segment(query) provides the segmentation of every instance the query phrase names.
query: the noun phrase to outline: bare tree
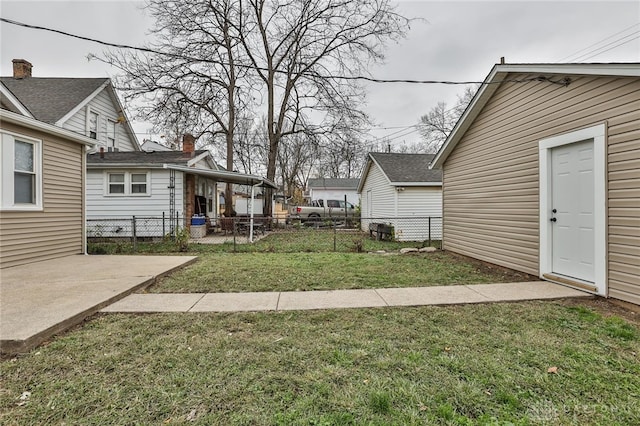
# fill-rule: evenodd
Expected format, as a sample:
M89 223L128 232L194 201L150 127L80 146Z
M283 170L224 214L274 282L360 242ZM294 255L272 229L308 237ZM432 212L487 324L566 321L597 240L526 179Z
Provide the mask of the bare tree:
M234 144L239 141L235 136L239 112L249 117L251 109L266 110L266 176L275 181L281 141L298 133L322 135L332 132L344 117L367 117L359 111L365 91L353 78L366 73L372 64L383 61L384 43L403 37L410 21L396 13L389 0L196 0L178 3L173 0L149 0L147 7L156 23L153 33L158 40L150 47L154 53L109 53L102 59L119 68L124 74L116 82L127 98L143 98L146 109L139 109L137 117L154 122L159 128L190 127L193 134L216 146L220 140L225 140L227 169L232 170L234 165ZM264 208L269 213L271 206L267 201Z
M478 86L467 86L462 94L457 96L456 104L448 110L446 102L440 102L427 113L421 117L418 126L419 131L423 139L423 143L418 145L421 152L430 153L435 153L442 145L467 107L470 102L477 91Z
M248 68L240 66L244 50L240 46L236 23L240 21L238 0L204 0L189 2L178 2L171 0L150 0L146 7L156 22L153 30L156 40L150 48L157 53L128 53L110 52L102 60L120 69L123 74L116 79L117 87L125 92L125 99L142 98L145 106L137 110L137 117L154 123L157 131L164 132L168 129L187 129L207 145L223 142L226 152L226 165L229 170L233 170L234 138L238 110L244 108L251 98L248 94L250 85L248 77ZM232 198L228 184L225 208L231 210Z
M385 42L403 37L410 21L396 13L388 0L288 0L275 2L267 0L248 0L242 3L242 15L243 21L237 28L247 55L266 91L267 131L269 145L267 164L267 178L275 179L279 148L283 138L296 133L322 132L332 127L332 123L338 116L358 114L358 101L362 99L363 89L353 81L336 78L336 75L351 76L366 74L369 64L383 60L383 50Z

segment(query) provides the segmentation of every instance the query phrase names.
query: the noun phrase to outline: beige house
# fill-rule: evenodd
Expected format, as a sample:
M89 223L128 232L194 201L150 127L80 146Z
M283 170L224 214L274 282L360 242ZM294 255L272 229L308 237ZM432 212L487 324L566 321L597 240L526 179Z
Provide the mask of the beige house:
M640 64L501 64L495 66L433 161L432 167L443 169L444 249L584 289L603 296L640 304Z
M12 109L22 110L20 104L3 96L0 112L0 161L1 165L0 182L0 268L3 268L70 255L85 253L85 234L84 215L85 153L87 147L92 147L94 143L92 139L19 113L9 111L10 103Z

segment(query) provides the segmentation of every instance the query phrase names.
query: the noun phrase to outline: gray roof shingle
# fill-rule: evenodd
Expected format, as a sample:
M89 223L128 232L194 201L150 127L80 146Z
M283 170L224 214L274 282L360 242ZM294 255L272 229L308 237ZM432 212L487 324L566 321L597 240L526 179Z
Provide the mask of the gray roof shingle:
M106 78L42 78L32 77L21 79L16 79L12 77L0 77L0 80L5 86L31 113L36 119L50 124L54 124L89 96L102 85L110 79Z
M431 154L416 154L394 153L377 153L368 153L382 169L382 170L391 182L442 182L442 170L429 170L429 165L435 155Z
M343 178L309 178L307 184L308 188L338 188L355 189L358 187L359 179Z
M159 151L147 152L143 151L129 152L104 152L102 156L100 153L94 153L87 155L87 163L93 165L106 164L104 165L117 164L146 165L175 164L185 164L193 158L201 154L208 152L207 150L196 150L193 154L188 152L176 151Z

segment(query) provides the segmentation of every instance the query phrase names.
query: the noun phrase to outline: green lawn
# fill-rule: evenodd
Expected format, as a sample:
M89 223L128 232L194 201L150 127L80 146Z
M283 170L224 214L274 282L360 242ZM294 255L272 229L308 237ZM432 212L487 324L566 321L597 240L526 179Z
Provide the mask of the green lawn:
M441 252L401 255L397 254L385 255L362 253L201 253L198 262L163 279L147 291L156 293L179 292L237 292L260 291L290 291L423 286L525 281L533 277L503 268L490 265L450 253Z
M101 315L26 355L0 362L0 425L61 424L103 425L116 424L281 425L319 425L528 424L623 425L640 424L640 330L636 317L604 301L580 301L489 304L440 307L359 309L324 311L212 314Z

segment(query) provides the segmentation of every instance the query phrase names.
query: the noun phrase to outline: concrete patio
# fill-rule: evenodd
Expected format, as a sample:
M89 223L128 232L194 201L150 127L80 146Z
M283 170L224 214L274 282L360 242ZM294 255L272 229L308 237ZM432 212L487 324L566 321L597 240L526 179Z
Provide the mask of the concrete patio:
M89 256L77 255L24 265L0 270L0 349L2 353L15 353L24 352L40 344L55 334L81 323L84 319L110 304L141 288L150 285L156 279L196 260L194 256Z

